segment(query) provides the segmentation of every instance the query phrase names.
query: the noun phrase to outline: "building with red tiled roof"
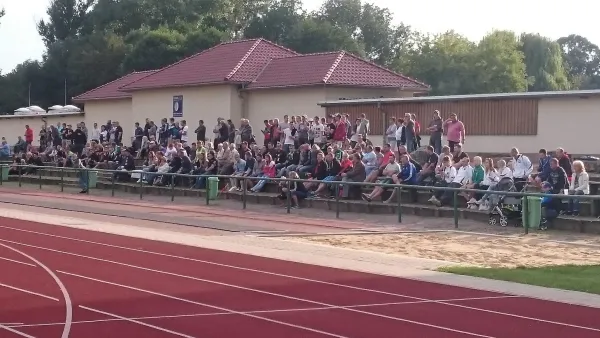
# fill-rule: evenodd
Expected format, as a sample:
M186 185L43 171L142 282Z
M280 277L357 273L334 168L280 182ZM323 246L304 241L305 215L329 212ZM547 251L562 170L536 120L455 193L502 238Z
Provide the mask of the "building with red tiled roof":
M158 124L162 118L174 117L187 120L191 127L195 127L199 119L205 120L210 129L218 117L232 119L236 125L241 118L247 118L257 126L261 125L263 120L282 116L286 114L323 115L325 110L316 103L324 101L343 99L410 97L430 90L426 84L386 69L344 51L303 55L263 39L250 39L223 43L156 71L134 73L78 96L74 100L85 104L86 118L87 123L117 120L122 124L126 139L131 136L133 122L143 123L146 117Z

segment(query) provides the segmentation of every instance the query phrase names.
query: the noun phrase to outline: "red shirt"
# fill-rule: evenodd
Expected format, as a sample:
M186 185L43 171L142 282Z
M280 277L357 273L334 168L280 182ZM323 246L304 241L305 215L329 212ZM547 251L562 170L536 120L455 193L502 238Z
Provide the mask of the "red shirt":
M31 143L33 142L34 137L33 130L31 128L27 128L25 132L25 138L26 142Z

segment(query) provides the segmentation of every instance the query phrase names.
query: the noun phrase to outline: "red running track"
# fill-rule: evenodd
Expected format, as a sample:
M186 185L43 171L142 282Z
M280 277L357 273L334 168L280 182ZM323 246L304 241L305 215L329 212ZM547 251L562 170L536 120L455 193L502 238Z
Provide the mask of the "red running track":
M11 219L0 219L0 337L58 338L68 331L70 337L98 338L103 337L179 337L226 338L249 337L276 338L349 337L353 338L418 337L508 337L513 338L600 337L600 309L565 304L478 290L282 261L252 256L113 235Z

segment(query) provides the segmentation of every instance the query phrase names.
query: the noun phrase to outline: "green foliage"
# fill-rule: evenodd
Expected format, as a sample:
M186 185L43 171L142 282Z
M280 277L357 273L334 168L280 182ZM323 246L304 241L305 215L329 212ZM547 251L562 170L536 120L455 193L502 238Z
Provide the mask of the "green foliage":
M597 45L578 35L571 35L554 41L536 34L524 34L518 37L512 32L500 31L492 32L479 41L472 41L453 31L433 36L420 33L403 24L395 25L389 10L361 0L324 0L319 10L309 13L303 8L301 0L52 0L47 10L48 18L37 23L38 31L47 48L41 62L26 61L7 74L0 76L0 111L10 111L27 104L29 85L35 103L44 106L63 103L65 80L68 85L68 97L74 96L131 72L159 68L225 41L240 38L264 38L302 53L346 50L376 63L430 84L434 95L600 88L600 51Z

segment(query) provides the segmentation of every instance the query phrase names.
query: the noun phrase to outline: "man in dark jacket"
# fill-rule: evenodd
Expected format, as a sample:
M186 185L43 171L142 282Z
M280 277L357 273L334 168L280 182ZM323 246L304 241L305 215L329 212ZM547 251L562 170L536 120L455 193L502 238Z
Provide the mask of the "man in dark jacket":
M359 153L354 153L351 158L353 165L352 169L346 173L341 173L342 181L345 182L363 182L366 178L366 173L364 165L361 160ZM358 191L357 197L360 193L361 187L357 185L355 186L347 185L343 185L342 192L342 198L348 198L350 194L350 191Z
M555 158L550 160L550 171L548 174L548 181L551 185L553 194L559 194L563 192L563 190L568 188L568 182L567 175L565 171L559 164L559 160Z

